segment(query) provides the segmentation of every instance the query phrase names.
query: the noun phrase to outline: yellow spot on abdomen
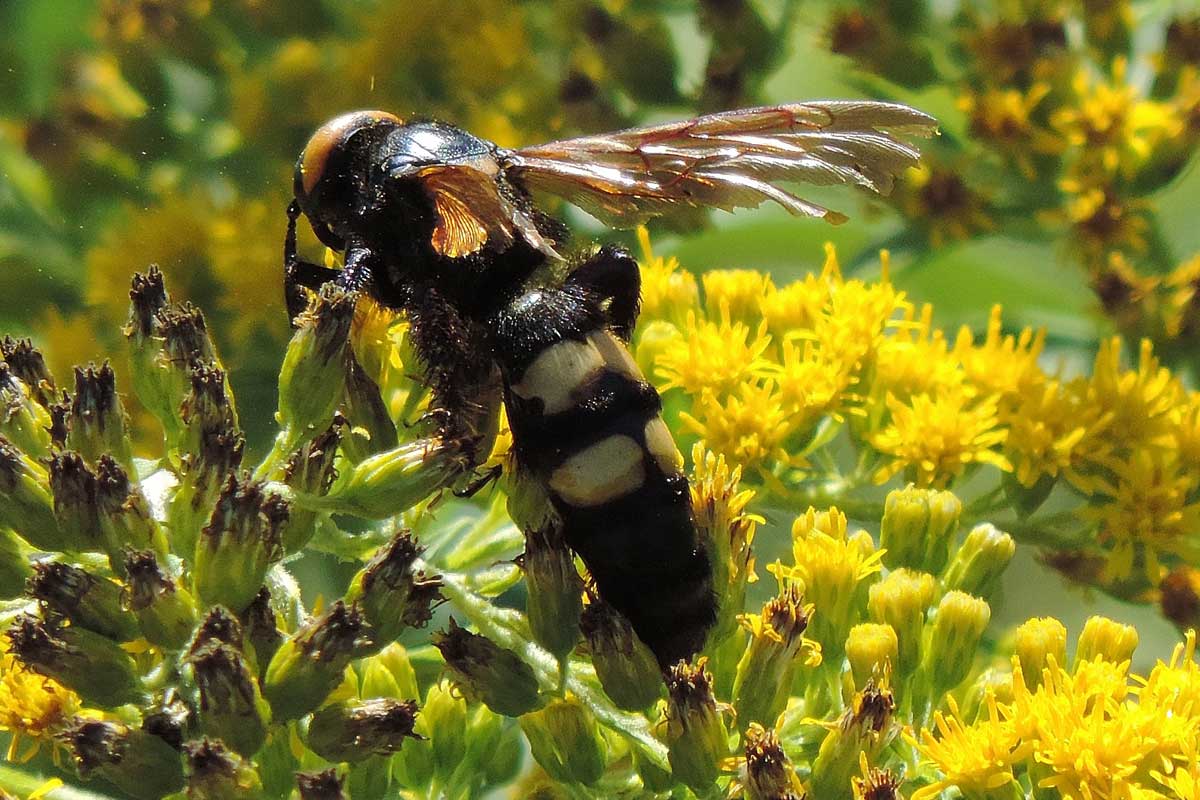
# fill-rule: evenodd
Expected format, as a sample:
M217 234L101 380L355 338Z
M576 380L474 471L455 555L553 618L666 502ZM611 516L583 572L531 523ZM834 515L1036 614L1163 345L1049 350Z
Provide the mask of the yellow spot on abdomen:
M512 391L521 398L530 399L536 397L542 399L544 415L568 410L574 407L573 392L604 367L605 362L600 352L589 342L564 340L549 347L539 354L525 371L520 381L511 386Z
M658 464L663 473L667 475L674 475L682 472L684 461L667 427L661 417L656 416L645 425L644 436L647 449Z
M550 477L549 486L565 502L578 507L594 507L627 494L639 488L646 479L642 447L631 437L624 435L613 435L590 446L568 458Z

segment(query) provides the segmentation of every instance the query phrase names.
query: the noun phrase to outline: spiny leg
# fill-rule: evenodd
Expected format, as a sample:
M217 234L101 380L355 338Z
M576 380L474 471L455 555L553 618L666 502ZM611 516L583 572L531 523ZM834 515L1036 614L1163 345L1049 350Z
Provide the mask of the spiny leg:
M567 286L577 286L585 289L603 301L607 301L607 313L611 330L628 343L640 310L640 272L636 260L624 249L614 245L605 245L571 273L566 280Z
M345 288L357 291L367 289L371 281L371 266L372 254L364 248L352 247L347 250L344 268L333 269L300 259L297 250L296 225L301 212L298 204L294 201L288 207L288 222L284 245L285 289L285 301L290 321L294 326L296 317L306 309L309 299L306 290L317 291L327 282L335 282Z

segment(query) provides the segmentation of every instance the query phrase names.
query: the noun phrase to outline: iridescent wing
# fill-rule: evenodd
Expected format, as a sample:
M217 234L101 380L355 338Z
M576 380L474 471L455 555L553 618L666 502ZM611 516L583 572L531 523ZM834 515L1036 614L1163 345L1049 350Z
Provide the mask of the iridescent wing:
M722 208L753 207L769 199L794 214L841 222L846 217L779 188L779 183L854 184L886 195L898 173L917 162L920 151L898 137L933 135L936 131L936 119L904 105L867 101L820 101L720 112L685 121L634 128L501 152L501 163L508 178L526 189L556 194L614 227L630 227L682 205Z

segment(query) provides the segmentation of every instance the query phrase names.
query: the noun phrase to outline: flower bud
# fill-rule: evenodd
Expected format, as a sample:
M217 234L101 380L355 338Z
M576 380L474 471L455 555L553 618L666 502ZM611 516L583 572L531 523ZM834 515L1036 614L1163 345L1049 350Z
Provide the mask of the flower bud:
M12 651L27 669L57 681L78 694L87 702L103 708L111 708L139 701L143 695L133 660L114 642L106 637L77 626L62 627L52 626L26 614L17 617L7 631Z
M946 593L940 601L924 655L923 671L931 678L935 697L958 686L967 676L973 663L980 640L990 620L990 608L985 601L960 591L955 590Z
M188 654L184 662L191 667L194 681L199 691L200 701L199 718L202 731L206 734L222 740L226 745L247 758L251 756L264 744L270 717L270 710L260 693L257 680L246 660L239 650L225 643L212 642Z
M45 457L49 452L51 441L49 431L51 419L47 409L35 401L29 387L15 373L6 361L0 360L0 433L19 449L34 457Z
M1043 670L1049 666L1051 658L1055 666L1060 667L1066 664L1066 646L1067 630L1059 620L1051 617L1030 619L1018 627L1014 636L1014 651L1019 660L1026 685L1031 692L1035 691L1042 681Z
M187 800L263 800L264 796L260 777L253 763L229 749L221 741L205 738L185 743L183 748L187 775Z
M860 759L860 766L862 773L862 777L854 777L852 783L854 800L904 800L900 790L902 779L886 769L880 769L869 766L864 753Z
M69 431L71 402L69 394L64 389L61 401L52 403L48 407L51 423L48 431L53 447L58 450L64 450L67 446L67 439Z
M947 590L957 590L987 599L995 590L1001 576L1015 554L1016 542L1006 533L1000 531L990 524L984 523L973 528L955 554L945 574L944 583Z
M898 637L890 625L875 623L864 623L852 627L847 639L846 651L856 691L861 691L870 680L874 679L877 683L895 673L898 660Z
M399 441L396 426L381 395L380 388L353 357L347 357L346 380L344 400L344 408L350 427L344 450L348 458L355 464L371 454L396 447Z
M811 665L820 664L820 647L803 636L813 612L813 605L804 605L801 585L785 580L778 595L763 605L762 614L742 614L742 623L751 634L751 639L738 664L733 686L733 702L739 726L743 728L753 722L772 727L786 705L800 659Z
M0 435L0 524L11 528L23 539L35 548L51 552L86 549L82 532L74 530L75 536L70 536L61 528L55 511L56 501L51 492L50 475L37 463Z
M467 698L480 700L493 711L504 716L518 717L541 706L537 680L531 668L513 652L500 647L489 639L460 627L450 617L448 630L435 633L432 643L441 653L458 687Z
M167 548L165 535L152 515L148 504L140 489L129 481L126 471L107 453L97 460L96 467L97 507L102 537L114 571L119 573L123 566L125 553L128 549L151 550L160 558L166 558Z
M381 547L367 564L352 579L345 598L346 603L356 604L371 627L369 634L372 652L377 651L396 639L404 629L424 627L432 617L431 607L442 598L439 590L442 584L439 577L426 577L423 570L414 570L413 565L422 551L408 531L398 531L388 544Z
M26 581L33 573L25 546L12 530L0 526L0 599L11 599L19 596Z
M65 550L107 551L107 545L100 527L98 495L99 489L95 474L80 455L72 450L54 454L50 461L49 482L54 501L54 513L63 536L72 544Z
M202 434L198 452L181 454L180 463L181 470L180 481L171 497L167 513L168 527L171 533L171 550L184 558L193 558L200 531L209 522L213 508L227 480L240 466L244 452L245 440L240 433L232 429L207 431Z
M595 718L574 696L553 700L541 709L521 717L520 726L528 739L533 757L552 779L565 783L593 784L602 776L605 766L605 749Z
M862 753L872 759L892 737L895 705L892 692L870 680L864 689L855 695L852 707L846 709L839 720L829 724L830 729L822 743L813 762L809 787L813 798L843 797L851 783L851 779Z
M571 553L563 540L560 528L555 525L527 530L525 551L520 564L526 579L527 595L527 614L534 639L560 660L571 652L579 638L583 587Z
M284 638L277 624L277 614L272 604L270 590L264 586L241 616L245 627L245 640L253 650L260 673L264 673L267 666L283 642Z
M300 800L347 800L342 788L342 781L338 776L335 768L331 768L322 772L316 773L297 773L296 778L300 796Z
M44 408L48 408L55 400L55 381L45 362L42 353L34 347L30 339L15 339L6 335L0 342L0 358L7 362L14 375L22 381L34 400Z
M884 564L891 569L905 567L937 574L945 567L954 533L958 526L962 505L958 498L950 492L918 488L911 486L891 491L886 498L880 533Z
M141 635L137 619L122 606L123 587L108 578L94 576L84 570L62 562L49 561L37 563L34 567L34 574L27 586L27 592L47 608L69 620L73 626L79 626L121 642L134 640Z
M380 519L396 515L410 508L461 474L468 456L463 444L419 441L402 444L396 448L375 454L354 465L325 497L296 492L296 502L299 507L353 515L374 519Z
M182 453L195 455L200 453L207 439L213 435L223 433L228 436L237 432L238 424L226 373L215 361L200 361L193 363L188 373L188 389L179 406L180 417L183 428L179 448Z
M227 644L244 653L244 630L239 620L226 608L216 605L207 612L197 628L187 651L187 657L197 653L207 646L218 643Z
M628 619L598 598L583 609L579 625L588 643L597 676L605 692L619 708L631 711L644 711L661 697L664 687L662 672L653 653L636 635Z
M418 708L415 701L400 701L389 698L376 698L368 700L329 704L315 711L309 726L306 741L310 749L330 762L359 762L373 755L389 755L400 750L405 738L421 738L413 731Z
M282 554L280 535L289 515L289 505L280 495L266 492L263 483L231 475L223 487L208 525L203 529L196 550L194 572L195 589L204 605L224 605L236 611L246 608L258 593L268 569Z
M877 622L889 625L895 633L898 641L898 657L895 666L897 675L910 675L920 663L921 638L926 610L933 601L936 590L936 583L932 575L913 572L903 568L894 571L881 581L870 588L868 606L872 619Z
M667 675L668 698L667 715L667 731L668 759L675 777L701 796L710 791L720 771L720 764L729 754L728 734L712 691L712 678L705 668L707 659L701 658L694 667L686 662L681 661L669 669Z
M308 620L278 649L267 668L262 691L270 703L276 720L281 721L298 718L317 708L342 682L346 666L362 649L366 624L360 611L339 600L321 616Z
M333 423L327 430L302 444L289 458L284 468L283 482L294 491L320 497L328 492L335 476L334 463L342 437L342 431L346 423L340 415L335 415ZM293 508L282 538L284 552L289 554L299 552L313 536L316 530L317 512L311 509Z
M129 728L116 722L78 717L57 738L68 747L81 776L85 781L98 776L113 784L127 794L139 800L156 800L183 787L183 772L178 752L163 740L143 730Z
M805 796L804 790L774 731L752 722L745 733L745 753L746 765L745 794L746 800L802 800Z
M197 613L194 600L190 593L162 570L152 550L127 552L124 567L129 590L127 601L129 608L136 617L147 640L163 649L176 650L186 645L196 623Z
M1099 658L1110 663L1119 664L1131 660L1138 643L1138 634L1134 627L1121 624L1102 616L1092 616L1086 622L1077 642L1074 660L1074 666Z
M426 701L418 721L424 723L423 732L430 739L432 758L426 758L426 769L431 761L433 770L443 780L451 776L460 765L466 752L467 703L449 682L442 681L431 686L426 695ZM424 769L416 768L409 755L421 755L418 746L423 742L413 742L401 752L400 758L407 762L409 775L430 774Z
M280 393L278 419L291 441L299 440L306 432L327 427L345 387L345 356L357 295L331 283L323 286L314 302L296 320L296 330L286 351L279 379Z
M92 363L85 368L75 367L75 390L71 404L66 446L80 453L85 460L94 463L102 454L109 453L128 469L132 469L133 461L126 414L116 389L115 374L110 365L106 362L98 368Z

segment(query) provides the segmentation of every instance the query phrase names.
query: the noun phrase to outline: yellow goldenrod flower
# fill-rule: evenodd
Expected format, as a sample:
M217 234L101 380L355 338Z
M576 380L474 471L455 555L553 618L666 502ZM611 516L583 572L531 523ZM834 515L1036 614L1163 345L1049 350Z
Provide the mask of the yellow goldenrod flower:
M1063 623L1052 617L1045 617L1027 620L1015 632L1014 652L1019 660L1029 691L1035 691L1040 680L1043 670L1048 666L1051 660L1058 664L1066 664L1066 643L1067 631Z
M947 788L956 787L969 797L998 798L1006 795L991 792L1014 783L1013 765L1025 757L1018 736L1009 722L1002 718L995 698L987 696L987 717L970 726L965 726L959 717L958 707L953 697L948 698L951 713L934 712L935 733L922 729L920 740L910 731L905 733L905 739L920 752L926 762L934 766L941 777L913 793L911 800L934 800Z
M1043 127L1032 118L1035 110L1051 91L1049 83L1038 81L1027 90L1011 88L989 88L977 93L967 93L960 98L958 105L969 117L969 130L973 136L988 143L1015 165L1026 179L1035 179L1036 173L1032 156L1039 154L1055 154L1062 149L1061 139Z
M693 310L688 312L682 338L668 343L657 356L658 375L667 381L659 388L665 390L678 387L692 395L699 395L706 390L723 396L735 391L763 373L764 355L771 341L762 322L753 333L746 324L732 321L728 308L723 306L717 322L699 318Z
M711 318L720 317L726 307L732 319L749 325L761 318L761 301L776 290L769 275L750 269L712 270L704 273L701 278L704 294L705 313Z
M948 242L962 240L993 230L997 224L988 211L989 201L985 195L967 183L962 168L941 164L933 164L926 158L919 164L908 171L906 181L897 187L896 201L904 215L915 225L923 228L931 246L937 249Z
M698 435L711 450L742 466L745 471L754 470L766 476L776 464L794 467L803 466L803 459L790 453L784 444L796 431L797 419L787 412L776 383L769 381L744 383L735 388L732 394L724 398L711 391L704 391L693 403L691 413L681 412L679 416L684 428Z
M1082 403L1076 392L1070 391L1058 381L1052 380L1039 387L1017 395L1002 408L1002 420L1009 430L1005 451L1014 467L1015 478L1023 487L1032 488L1045 477L1056 478L1061 474L1082 492L1091 493L1101 485L1096 477L1088 475L1083 455L1085 438L1093 436L1108 423L1098 408Z
M77 695L54 680L26 669L10 652L8 637L0 638L0 729L11 737L5 759L12 761L26 762L37 754L42 744L53 744L55 736L65 728L80 710L81 703Z
M1037 364L1045 346L1046 330L1040 328L1036 333L1026 326L1017 336L1003 334L1002 309L998 304L991 308L984 341L976 345L970 329L963 325L953 347L953 354L961 364L967 380L985 392L993 392L1008 396L1021 396L1045 379Z
M1172 446L1171 435L1174 429L1175 410L1184 398L1181 382L1153 356L1153 343L1147 339L1142 340L1136 370L1126 370L1121 367L1121 339L1115 338L1102 342L1095 359L1092 376L1081 388L1084 403L1112 416L1105 436L1115 448L1126 452L1147 449L1168 449Z
M957 361L949 356L949 348L943 332L932 327L932 306L927 304L921 308L920 319L913 319L912 309L907 309L904 318L896 323L896 334L885 338L878 344L870 392L874 398L890 394L899 399L906 400L916 394L933 394L957 390L963 385L964 375Z
M685 323L687 312L698 307L699 293L694 275L690 272L680 269L678 262L674 257L666 258L654 255L647 230L644 226L638 228L637 233L641 256L640 260L641 274L641 317L644 326L646 321L665 320L681 326Z

